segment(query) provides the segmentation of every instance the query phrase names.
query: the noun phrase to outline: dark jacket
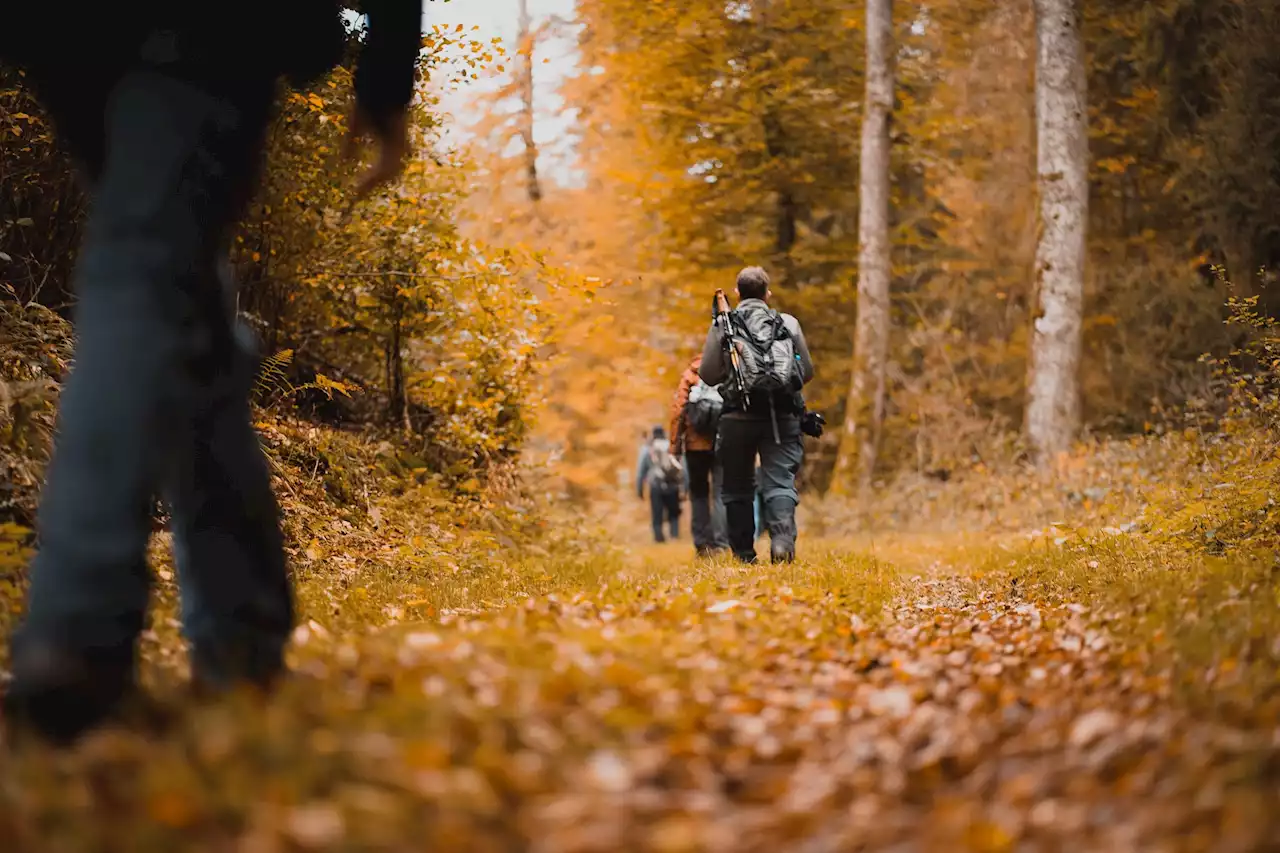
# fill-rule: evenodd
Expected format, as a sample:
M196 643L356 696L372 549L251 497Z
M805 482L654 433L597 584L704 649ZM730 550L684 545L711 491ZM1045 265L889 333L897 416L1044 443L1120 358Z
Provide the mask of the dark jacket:
M704 382L714 385L721 385L730 379L730 366L719 327L712 323L704 348L699 374ZM814 377L814 368L803 331L797 319L791 315L783 313L781 318L793 341L798 359L802 384L807 384ZM773 400L777 413L799 415L803 410L803 398L797 394ZM734 313L764 310L769 310L768 306L762 299L744 299L734 308ZM746 414L768 417L772 413L768 401L753 400L751 407L745 410ZM743 412L735 409L731 401L731 395L726 395L726 413Z
M167 73L191 79L216 89L256 78L287 76L299 83L317 78L342 60L347 39L340 15L345 4L334 0L223 0L214 3L167 0L120 0L110 3L34 1L6 4L0 12L0 58L31 69L36 80L110 79L132 68L163 65ZM415 66L421 43L422 0L364 0L359 7L368 17L369 29L356 70L355 85L358 99L375 123L381 123L412 99Z

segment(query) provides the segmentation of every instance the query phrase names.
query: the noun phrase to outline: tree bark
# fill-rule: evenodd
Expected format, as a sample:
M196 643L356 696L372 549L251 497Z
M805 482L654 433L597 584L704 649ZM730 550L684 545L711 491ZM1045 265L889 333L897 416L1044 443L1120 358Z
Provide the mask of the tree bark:
M1086 84L1081 34L1081 11L1077 0L1036 0L1037 53L1036 98L1038 143L1039 237L1035 265L1038 312L1034 321L1025 430L1037 462L1043 464L1069 449L1075 438L1080 418L1079 378L1088 204L1088 154Z
M891 242L890 237L890 126L894 94L892 0L866 0L866 87L861 139L858 296L854 346L854 363L833 487L837 493L846 493L855 467L859 494L865 500L872 486L878 441L885 408L885 381L890 325Z
M527 196L535 206L539 203L543 196L537 167L538 151L534 137L535 109L533 72L535 40L528 8L528 0L520 0L518 16L518 40L520 56L522 63L520 72L521 110L519 132L524 148Z
M794 266L792 255L797 239L798 204L788 178L780 175L776 187L775 243L773 260L778 273L778 285L785 287L792 285ZM784 165L788 156L788 143L785 130L770 107L764 115L763 121L766 150L774 167L780 173L785 173ZM770 98L775 95L771 84L767 90Z
M759 51L765 62L766 81L762 90L765 100L762 116L762 126L766 150L774 176L774 192L776 200L774 255L771 259L776 270L776 283L783 288L794 284L794 264L792 253L798 238L797 225L799 208L787 166L792 147L788 134L777 109L777 71L772 48L779 36L772 24L772 0L760 0L758 5Z

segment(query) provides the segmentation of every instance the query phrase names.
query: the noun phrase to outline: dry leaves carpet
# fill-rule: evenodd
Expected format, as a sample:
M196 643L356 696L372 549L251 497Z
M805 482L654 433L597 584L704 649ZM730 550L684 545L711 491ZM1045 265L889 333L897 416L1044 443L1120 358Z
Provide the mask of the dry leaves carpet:
M167 734L104 730L66 754L29 746L0 748L0 849L18 851L298 851L302 850L653 851L1081 851L1268 850L1280 843L1280 738L1273 558L1262 554L1217 562L1119 537L1062 545L1048 540L903 538L808 548L808 560L783 571L694 562L676 549L640 553L575 591L350 630L309 620L296 633L294 682L267 702L250 697L184 710Z

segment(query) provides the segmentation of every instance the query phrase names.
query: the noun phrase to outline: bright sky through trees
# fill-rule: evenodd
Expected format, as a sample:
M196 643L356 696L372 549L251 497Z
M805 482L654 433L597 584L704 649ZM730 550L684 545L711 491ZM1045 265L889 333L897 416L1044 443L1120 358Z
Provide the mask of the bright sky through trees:
M570 136L574 115L556 92L561 82L575 71L575 52L572 31L565 29L560 32L552 32L539 42L537 60L534 71L538 114L535 123L535 137L541 153L540 171L562 182L568 179L567 170L573 165ZM481 28L474 35L481 40L501 38L507 50L514 51L517 28L517 0L436 0L426 5L425 15L428 26L438 24ZM469 137L465 126L483 117L479 94L496 90L500 84L496 79L483 79L470 85L442 92L442 108L460 119L446 136L446 142L462 141ZM567 20L574 14L574 0L529 0L529 9L535 28L555 17Z

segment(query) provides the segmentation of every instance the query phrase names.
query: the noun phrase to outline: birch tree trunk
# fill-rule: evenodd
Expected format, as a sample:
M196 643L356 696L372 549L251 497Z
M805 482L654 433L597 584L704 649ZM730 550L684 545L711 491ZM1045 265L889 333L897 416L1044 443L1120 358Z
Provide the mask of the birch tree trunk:
M853 369L833 487L837 493L846 492L855 466L859 495L865 499L869 494L875 469L877 445L885 407L885 379L890 323L891 244L889 227L890 211L890 126L894 94L892 0L866 0L866 85L861 147L858 290Z
M1088 200L1088 154L1086 84L1081 36L1079 0L1036 0L1037 55L1036 92L1038 145L1039 235L1035 266L1038 313L1034 322L1025 428L1036 459L1042 464L1068 450L1075 438L1080 416L1079 382Z
M519 120L519 134L523 143L527 194L530 201L535 205L541 201L542 193L537 167L538 151L534 136L535 110L533 69L534 65L535 41L527 0L520 0L518 10L518 41L521 64L520 76L521 114Z

